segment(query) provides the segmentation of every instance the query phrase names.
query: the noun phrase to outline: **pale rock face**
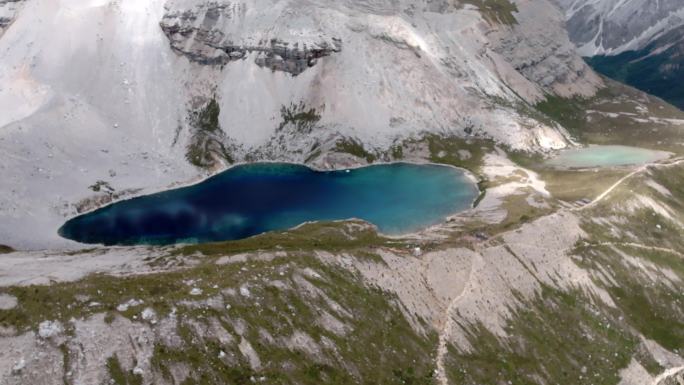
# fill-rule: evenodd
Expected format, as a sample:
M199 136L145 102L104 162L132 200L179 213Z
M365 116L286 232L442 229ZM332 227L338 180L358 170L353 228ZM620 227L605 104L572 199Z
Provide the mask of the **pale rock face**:
M593 95L600 82L576 54L560 24L562 16L548 1L519 2L518 24L511 27L487 22L472 8L455 7L452 2L378 1L284 1L262 0L210 2L203 0L171 0L166 5L161 25L173 49L190 60L214 71L215 91L200 93L219 95L222 106L231 106L242 113L222 113L221 125L231 139L256 148L274 136L274 120L278 121L281 107L300 102L321 110L321 124L345 136L357 137L372 147L386 148L393 140L427 131L463 135L466 126L480 136L491 137L515 148L535 149L565 146L564 135L554 135L513 111L494 107L491 97L519 103L518 94L527 102L538 102L548 93ZM207 78L201 78L200 83L213 82Z
M141 318L146 321L153 323L153 324L156 323L157 315L155 311L152 308L148 307L143 310L141 314Z
M615 55L626 51L643 49L649 43L678 27L684 25L684 3L680 0L604 0L600 1L592 0L553 0L564 10L567 20L567 28L571 38L577 45L582 56L607 55Z
M565 31L556 27L563 23L563 14L559 13L550 3L543 2L517 1L520 12L518 16L520 25L516 29L516 33L512 34L505 31L499 32L498 40L493 43L494 50L498 52L520 73L544 92L550 92L565 97L570 97L574 95L591 96L602 83L600 79L577 54L575 46L569 40ZM544 97L536 96L537 100Z
M23 4L23 0L0 0L0 35L1 37L5 30L9 27L14 20L18 11Z
M11 295L2 293L1 295L0 293L0 310L10 310L16 307L18 303L18 302L17 298Z
M39 323L38 335L44 339L49 339L58 335L63 332L63 327L59 321L48 321L50 320Z
M321 144L324 167L340 167L330 150L339 137L354 138L370 149L387 150L394 142L431 133L463 136L468 131L516 149L542 150L565 147L569 142L565 131L521 115L516 105L541 101L546 93L592 95L601 83L574 53L559 21L560 15L547 0L517 1L517 24L510 26L487 22L474 6L462 6L452 1L270 0L215 1L195 0L35 0L19 2L0 0L0 19L12 9L12 21L0 34L0 178L0 231L4 242L18 249L79 246L58 236L57 229L79 209L97 207L109 197L95 194L88 187L105 180L121 196L154 192L201 178L207 173L188 164L185 149L195 134L189 122L190 112L215 97L220 106L221 144L231 150L235 161L272 160L304 162L311 146ZM320 118L310 132L302 133L288 126L280 131L282 107L301 104L318 110ZM223 162L212 171L228 166Z

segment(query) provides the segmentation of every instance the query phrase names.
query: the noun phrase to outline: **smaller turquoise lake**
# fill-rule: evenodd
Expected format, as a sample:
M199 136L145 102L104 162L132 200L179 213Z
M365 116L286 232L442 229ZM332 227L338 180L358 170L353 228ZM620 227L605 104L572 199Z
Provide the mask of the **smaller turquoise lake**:
M61 236L81 243L113 245L163 245L179 243L198 243L240 239L275 230L284 230L309 221L326 221L359 218L375 224L381 232L388 234L401 234L419 230L440 222L447 216L469 208L479 192L475 184L460 170L447 166L402 164L377 165L351 170L323 172L292 164L264 163L237 166L195 185L119 202L69 220L58 230Z
M585 168L636 165L648 163L668 158L670 154L666 152L634 147L615 145L596 145L582 148L563 150L556 156L545 162L545 164L553 167L564 168Z

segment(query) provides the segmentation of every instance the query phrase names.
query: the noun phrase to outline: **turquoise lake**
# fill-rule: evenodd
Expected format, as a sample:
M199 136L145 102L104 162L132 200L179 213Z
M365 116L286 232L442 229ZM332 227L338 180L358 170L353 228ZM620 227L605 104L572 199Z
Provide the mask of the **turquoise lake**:
M115 245L162 245L180 243L198 243L240 239L275 230L284 230L309 221L326 221L359 218L375 224L381 232L388 234L401 234L419 230L441 222L447 216L470 208L479 191L474 183L460 170L451 167L435 165L394 164L370 166L351 170L320 172L299 165L275 163L264 163L237 166L195 185L118 202L70 220L58 231L61 236L81 243Z
M548 166L563 168L580 168L601 167L639 165L667 158L670 154L666 152L634 147L615 145L596 145L587 147L565 150L561 151L558 155L545 162Z

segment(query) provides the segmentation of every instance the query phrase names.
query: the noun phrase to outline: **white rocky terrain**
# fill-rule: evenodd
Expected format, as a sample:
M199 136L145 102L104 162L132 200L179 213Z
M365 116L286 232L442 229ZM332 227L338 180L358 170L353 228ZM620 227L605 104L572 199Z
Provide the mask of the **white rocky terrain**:
M606 76L662 98L680 109L684 108L684 94L679 87L672 87L684 80L684 71L682 65L682 52L684 52L684 2L677 0L624 0L587 1L581 0L555 0L564 10L571 40L578 46L578 51L596 71Z
M674 2L527 0L216 0L0 0L0 355L0 384L193 384L642 385L682 385L684 375L684 112L659 99L596 75L584 62L562 27L566 16L595 6L608 21L627 5L641 4L649 16L651 3L678 8ZM362 220L316 222L236 241L188 245L119 247L85 246L60 238L56 231L68 218L116 200L196 182L233 164L263 160L291 161L326 170L388 161L435 162L464 168L477 178L481 193L472 208L414 234L387 237ZM579 144L622 144L662 151L662 157L643 165L582 168L550 168L543 159L549 151ZM677 11L654 16L675 25Z
M679 0L603 0L599 1L591 0L554 0L565 12L567 20L567 28L571 38L578 46L578 50L582 56L606 55L615 55L627 51L635 51L643 48L653 41L673 30L684 25L684 3Z
M252 0L239 2L99 0L26 0L1 2L3 26L0 39L0 129L0 231L2 242L21 249L75 246L59 238L56 231L67 217L117 197L167 188L178 183L188 183L237 161L265 159L309 162L319 167L333 167L341 162L364 163L355 157L331 156L340 140L360 144L369 152L382 152L398 141L430 134L491 138L510 148L540 151L567 146L570 138L560 126L536 120L525 113L525 106L543 100L546 95L592 95L602 82L579 58L560 25L563 17L547 0L504 2L509 9L481 11L469 2L443 1L284 1ZM194 118L216 100L219 127L201 127ZM310 111L307 123L286 118Z
M366 382L437 384L527 383L544 384L560 382L635 385L679 385L684 377L681 339L682 240L675 236L682 226L681 196L672 195L681 188L684 158L672 159L635 169L606 187L587 205L557 207L540 176L492 153L484 164L497 187L481 206L417 236L393 240L376 237L369 225L357 222L305 226L284 236L266 236L253 240L260 250L238 252L229 244L164 248L151 252L144 247L103 249L70 254L9 253L11 264L0 266L0 287L0 381L9 384L70 384L93 383L148 384L273 382L303 384ZM495 232L517 208L494 203L516 196L547 213L530 222L483 240L469 236L468 227L481 220L489 223L486 231ZM314 247L310 240L328 238L327 242ZM97 270L108 275L88 276ZM40 270L41 261L52 267Z

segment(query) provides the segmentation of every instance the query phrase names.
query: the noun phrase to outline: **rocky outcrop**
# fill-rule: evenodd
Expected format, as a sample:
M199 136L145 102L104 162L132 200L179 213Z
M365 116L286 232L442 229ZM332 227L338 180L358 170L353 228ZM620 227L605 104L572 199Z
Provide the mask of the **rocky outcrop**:
M584 56L589 57L588 62L596 71L606 76L662 98L680 108L684 108L684 93L680 87L672 87L672 84L680 84L684 76L682 53L684 49L684 2L677 0L636 0L620 1L616 0L594 1L585 1L555 0L564 12L567 19L566 25L571 39L577 46L580 53Z
M584 0L553 0L564 10L567 20L567 28L571 38L577 45L582 56L607 55L612 55L631 50L639 50L655 39L684 24L684 3L679 0L661 0L657 1L647 0L606 0L602 1Z
M224 3L208 2L185 9L168 9L159 25L169 39L173 50L200 64L215 65L223 65L231 61L247 59L250 54L255 54L254 62L259 66L289 73L296 76L315 65L319 59L341 51L343 42L337 38L318 38L301 41L287 41L274 37L268 38L260 37L254 39L229 32L233 24L239 23L246 15L248 4L238 2L228 2Z
M415 0L130 0L78 2L63 0L30 0L0 42L0 112L0 140L0 180L10 188L0 189L0 231L14 248L45 247L44 238L64 246L56 231L63 224L67 207L92 196L89 186L101 179L112 183L118 190L156 191L234 162L331 159L337 138L349 138L367 153L386 153L393 144L432 135L490 140L513 149L543 152L570 144L566 130L531 113L529 108L548 94L586 95L596 91L595 78L567 45L567 37L549 0L496 0L502 8L486 6L492 1ZM199 128L191 115L214 98L220 108L216 124ZM308 106L300 122L283 118L281 109L294 103ZM315 122L304 115L315 107Z
M520 73L527 79L542 88L546 93L550 91L560 96L570 97L574 95L592 96L602 83L598 77L577 54L575 47L564 31L553 26L563 24L563 15L555 10L551 4L544 2L519 2L518 24L512 27L513 33L505 30L494 33L498 38L492 43L492 49L505 58Z
M0 37L7 30L14 20L18 11L24 0L0 0Z
M665 372L662 376L662 378L658 377L654 383L654 385L680 385L684 384L684 367L679 367Z

